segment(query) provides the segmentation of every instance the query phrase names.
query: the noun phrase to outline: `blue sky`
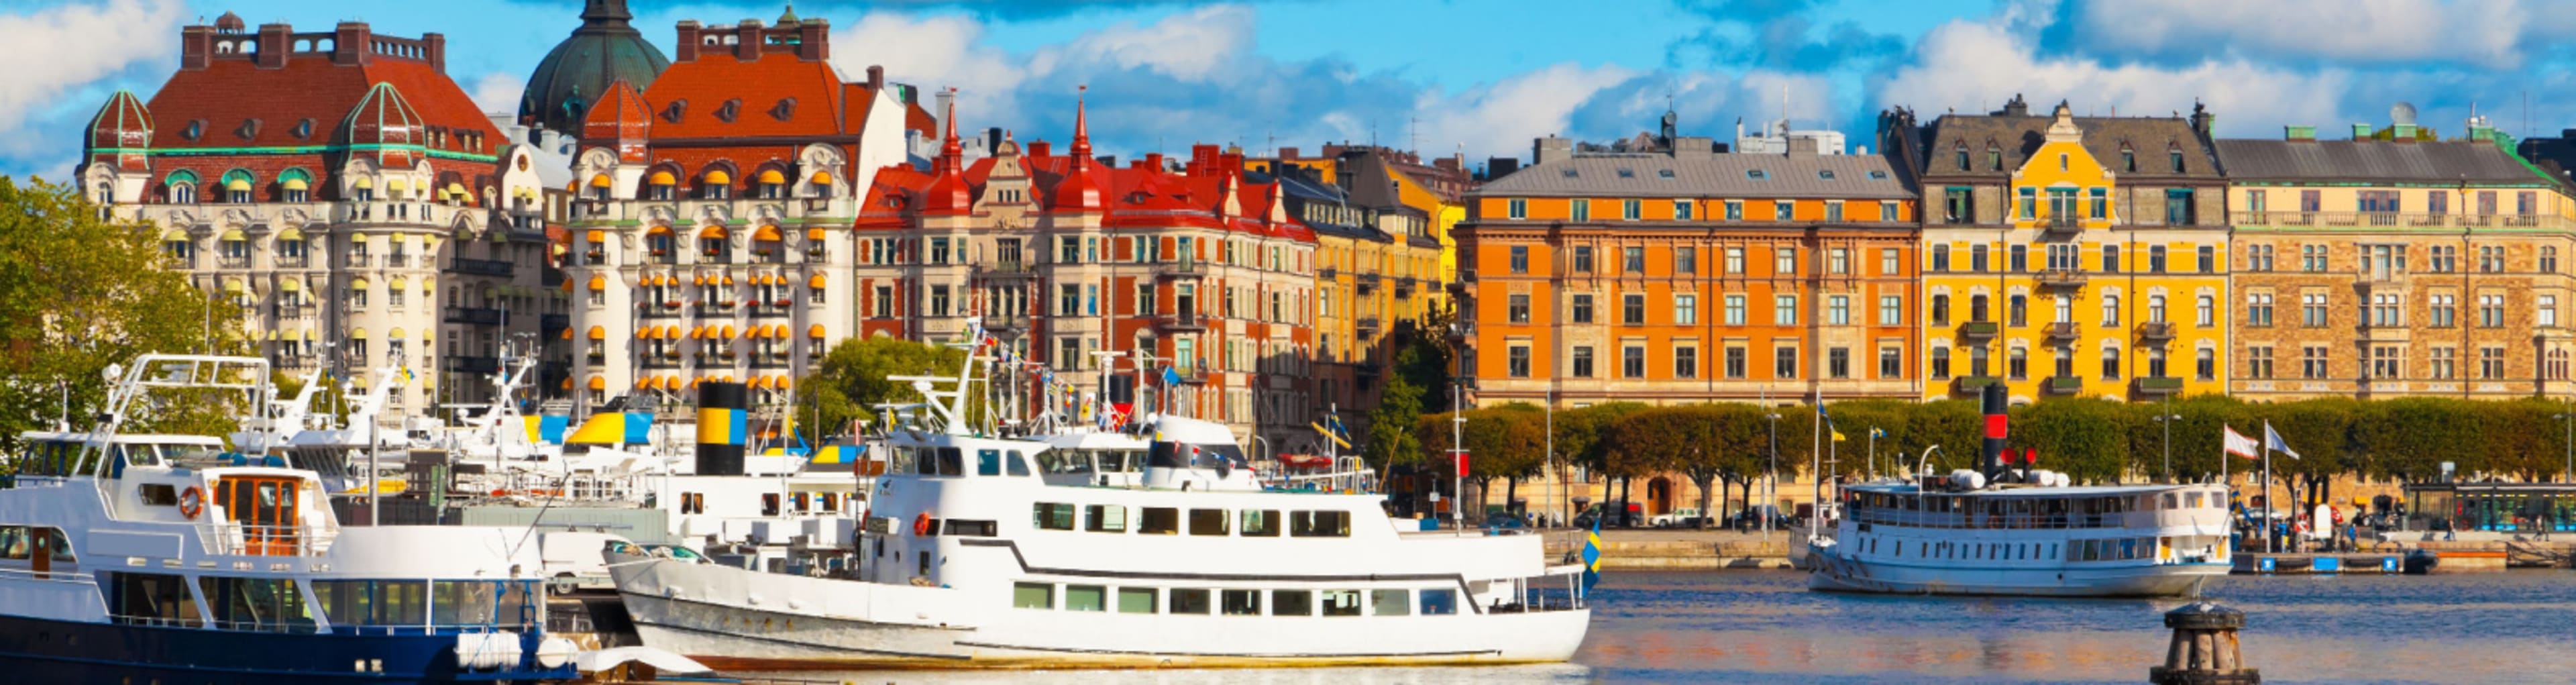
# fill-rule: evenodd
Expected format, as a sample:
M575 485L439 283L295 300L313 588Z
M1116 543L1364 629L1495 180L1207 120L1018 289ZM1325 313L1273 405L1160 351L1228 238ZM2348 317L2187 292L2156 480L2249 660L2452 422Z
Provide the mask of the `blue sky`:
M961 89L961 125L1012 128L1021 139L1065 137L1076 85L1091 85L1095 133L1104 152L1182 151L1194 142L1235 143L1253 151L1345 140L1415 146L1433 154L1526 155L1530 138L1551 134L1603 140L1649 129L1670 101L1686 131L1727 137L1739 117L1753 123L1787 114L1802 127L1839 127L1863 144L1879 110L1911 105L1927 120L1947 111L1981 112L2020 92L2039 105L2068 99L2079 113L2170 114L2207 101L2226 136L2278 136L2283 124L2387 123L2389 105L2409 100L2440 133L2457 134L2473 106L2509 132L2550 135L2576 121L2576 90L2567 75L2576 47L2551 32L2576 23L2576 3L2529 0L2178 0L1938 2L1891 0L1158 0L805 0L797 13L833 21L835 64L854 78L868 64L885 64L894 81ZM578 0L450 0L428 3L354 3L343 0L9 0L0 3L0 55L18 68L0 80L0 174L64 176L76 161L81 126L114 89L150 96L175 66L178 27L234 11L253 24L281 20L312 29L354 18L392 35L447 34L451 75L489 109L513 110L522 79L546 50L578 24ZM634 1L638 28L667 51L676 20L775 19L781 3Z

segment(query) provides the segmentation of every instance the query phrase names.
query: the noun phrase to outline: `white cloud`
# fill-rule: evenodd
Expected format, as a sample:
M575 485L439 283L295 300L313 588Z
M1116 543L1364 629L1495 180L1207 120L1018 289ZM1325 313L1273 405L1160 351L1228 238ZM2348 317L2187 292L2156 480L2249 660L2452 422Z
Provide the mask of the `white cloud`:
M859 79L869 65L883 65L890 81L913 84L927 91L954 87L960 89L960 107L970 111L995 111L1009 103L1009 94L1026 81L1030 73L1012 55L983 43L984 27L979 21L960 15L922 17L899 12L875 11L863 14L856 22L834 31L835 64L847 77Z
M1946 110L1982 114L2018 94L2028 96L2036 109L2067 98L2078 113L2162 114L2189 110L2196 97L2221 115L2222 128L2292 122L2332 121L2352 76L2342 69L2297 71L2236 58L2203 60L2195 64L2167 67L2136 63L2112 64L2088 57L2042 57L2024 34L1993 23L1954 20L1928 32L1916 47L1914 59L1875 84L1875 100L1881 104L1911 106L1928 120Z
M1417 99L1414 112L1421 122L1419 128L1477 151L1517 153L1537 137L1568 134L1573 112L1597 93L1631 79L1638 73L1612 64L1589 68L1566 62L1453 94L1425 92ZM1426 144L1434 154L1449 146Z
M93 98L77 91L142 61L167 59L175 53L178 41L170 40L185 8L175 0L115 0L101 4L72 4L15 13L0 13L0 49L0 63L22 66L0 81L0 156L19 157L32 151L58 149L68 138L77 141L74 131L61 130L63 125L85 120L104 100L105 92ZM46 175L57 178L66 175L71 163L47 158Z
M1212 5L1172 15L1145 27L1122 23L1084 35L1058 49L1041 50L1031 62L1040 71L1091 66L1109 66L1121 69L1145 69L1187 82L1205 81L1219 74L1220 70L1252 49L1255 11L1241 5Z
M2184 55L2227 53L2270 58L2365 63L2448 61L2493 68L2516 68L2525 60L2521 42L2523 29L2554 30L2556 26L2533 22L2532 9L2518 2L2494 0L2122 0L2086 4L2077 25L2079 45L2115 54Z
M469 97L486 113L507 113L516 115L526 84L525 79L515 74L504 72L493 72L476 79L468 88Z

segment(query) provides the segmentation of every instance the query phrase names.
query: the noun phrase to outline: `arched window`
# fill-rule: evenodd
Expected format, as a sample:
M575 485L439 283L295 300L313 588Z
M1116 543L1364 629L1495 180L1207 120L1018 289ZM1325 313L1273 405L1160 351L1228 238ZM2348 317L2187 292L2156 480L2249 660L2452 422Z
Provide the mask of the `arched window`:
M787 180L784 172L775 168L761 170L756 177L753 189L755 197L763 199L782 199L786 197L787 191Z
M193 172L182 170L171 173L165 180L167 191L167 201L172 204L193 204L197 202L197 191L196 186L200 181Z
M731 198L733 178L729 170L721 167L707 169L699 178L698 191L700 199L709 199L722 200Z
M2148 321L2155 323L2164 323L2166 319L2166 299L2164 295L2154 294L2149 296L2148 307Z
M2119 380L2122 376L2121 354L2119 349L2115 347L2105 347L2102 352L2101 363L2101 376L2106 380Z
M1930 317L1934 326L1947 326L1950 319L1950 297L1946 294L1937 294L1932 297Z
M644 200L667 201L675 199L676 187L676 175L668 169L657 169L648 176L647 181L643 188Z
M221 181L224 202L235 204L246 204L254 202L254 190L255 178L249 171L241 169L234 169L223 175Z
M2009 297L2009 325L2016 326L2027 326L2027 297L2018 293Z
M312 179L309 173L301 168L291 168L280 174L279 179L281 201L289 203L303 203L309 201L309 191Z
M1989 321L1988 310L1989 301L1987 295L1981 294L1976 294L1971 296L1969 320L1975 322L1982 322Z
M2102 300L2103 324L2106 328L2120 326L2120 296L2116 294L2105 294Z
M1950 377L1950 368L1951 356L1950 349L1946 347L1935 347L1932 351L1930 374L1933 379L1945 379Z
M2016 347L2008 351L2007 371L2010 378L2020 380L2028 377L2028 358L2027 349Z

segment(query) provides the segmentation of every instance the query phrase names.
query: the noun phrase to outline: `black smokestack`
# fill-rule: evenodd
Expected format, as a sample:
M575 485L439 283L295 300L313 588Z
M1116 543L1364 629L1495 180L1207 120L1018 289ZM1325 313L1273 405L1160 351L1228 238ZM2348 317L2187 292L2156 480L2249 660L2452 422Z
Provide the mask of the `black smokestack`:
M1983 440L1979 462L1980 472L1992 480L2001 474L2000 458L2008 436L2008 398L2005 387L2000 383L1992 383L1982 388L1982 406L1985 417Z
M745 449L747 428L746 399L746 385L729 382L707 382L700 386L696 435L695 467L697 475L742 475L745 470Z

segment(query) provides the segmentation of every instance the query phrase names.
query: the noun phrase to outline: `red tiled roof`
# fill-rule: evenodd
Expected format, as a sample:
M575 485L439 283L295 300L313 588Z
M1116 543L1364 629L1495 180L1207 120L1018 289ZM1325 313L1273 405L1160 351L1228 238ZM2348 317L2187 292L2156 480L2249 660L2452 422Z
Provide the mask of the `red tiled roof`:
M794 54L768 53L747 62L730 53L705 52L693 60L672 63L643 94L654 108L654 138L706 138L752 136L826 136L844 133L843 108L844 80L827 62L799 60ZM727 102L739 100L730 123L717 115ZM678 122L666 116L674 105L682 106ZM781 110L779 104L792 99L792 106Z
M611 144L620 139L642 140L651 134L651 106L630 82L621 79L612 83L603 98L585 114L583 138L601 144ZM619 149L622 160L628 162L647 162L642 149Z
M176 71L152 98L149 107L158 125L153 138L153 148L210 148L306 146L327 144L342 122L377 82L391 84L428 125L460 132L480 132L486 146L479 154L494 154L506 141L454 81L425 63L373 56L365 65L336 65L328 57L291 57L282 69L261 69L248 60L217 59L203 69ZM195 141L182 135L193 121L204 122ZM452 134L442 149L463 151L463 141ZM258 127L248 139L240 135L246 121L259 119ZM303 119L314 120L308 136L294 135Z

